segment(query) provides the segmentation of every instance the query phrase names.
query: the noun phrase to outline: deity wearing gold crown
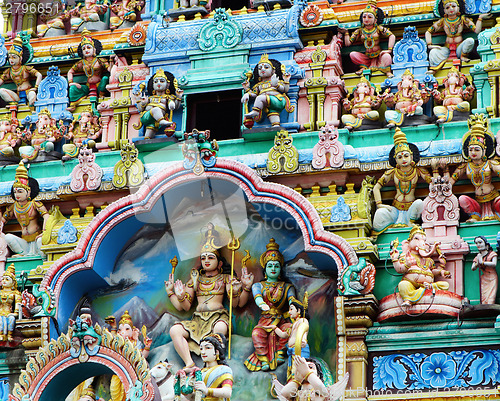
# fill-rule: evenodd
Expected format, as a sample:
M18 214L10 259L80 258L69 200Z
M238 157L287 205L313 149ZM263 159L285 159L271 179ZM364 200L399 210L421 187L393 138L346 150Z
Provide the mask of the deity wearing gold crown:
M29 49L23 43L20 37L16 36L11 47L8 52L8 56L10 67L5 70L0 77L0 86L11 81L16 85L16 92L5 88L0 88L0 98L8 104L26 103L31 107L36 100L36 91L43 78L41 73L37 71L34 67L25 65L29 57ZM31 83L31 79L36 79L34 88Z
M351 113L342 115L342 121L348 130L352 130L360 128L364 120L375 122L379 121L379 113L377 110L381 104L381 98L377 95L375 87L365 77L361 77L360 80L353 90L352 94L353 96L352 101L347 98L343 100L343 105L345 110Z
M282 280L282 270L284 266L284 257L279 250L279 246L272 237L266 247L266 251L260 256L260 262L266 279L252 285L252 290L256 304L261 310L261 317L252 332L252 339L254 346L254 352L244 361L245 365L250 371L269 370L275 370L279 364L284 363L288 337L278 335L291 331L291 325L284 315L288 312L290 303L296 295L294 286Z
M428 47L430 49L429 56L429 61L431 68L431 73L441 68L449 57L452 50L456 55L456 57L464 61L469 61L468 54L474 49L474 38L470 38L464 39L462 35L465 29L473 32L479 34L482 28L482 20L492 17L490 14L480 14L476 24L469 18L465 16L465 4L464 0L440 0L438 8L441 18L436 22L426 31L425 36ZM445 47L432 45L432 36L436 34L434 33L444 31L446 35Z
M498 161L492 159L494 155L494 137L491 131L489 130L487 117L483 114L471 115L468 121L469 130L464 136L462 140L462 155L466 162L457 167L453 174L449 177L448 164L442 165L445 169L445 176L448 176L452 185L465 175L470 180L475 189L475 199L465 195L459 196L459 203L462 208L470 217L468 222L472 222L482 220L500 219L500 194L491 181L495 175L500 176L500 165Z
M7 157L12 157L14 154L14 148L18 143L16 131L19 125L18 119L13 119L10 115L6 114L0 116L0 155Z
M407 117L418 116L423 116L423 104L429 100L430 94L423 90L422 91L418 88L419 83L408 68L403 74L400 81L397 85L397 92L394 93L388 92L383 95L385 103L390 107L394 107L394 110L387 110L385 113L385 117L387 121L387 127L391 128L397 126L401 126Z
M139 339L141 332L138 328L134 326L132 319L127 309L121 317L119 321L117 326L116 322L116 318L113 316L109 316L105 318L105 322L109 324L111 328L111 332L120 334L125 340L130 340L135 347L141 350L142 355L146 358L149 354L150 348L152 341L146 334L146 329L144 326L142 330L144 346Z
M350 37L346 30L342 29L341 32L345 34L344 38L345 46L350 46L358 42L362 42L365 48L365 53L354 51L350 53L350 57L354 64L361 66L356 74L361 75L364 69L369 69L372 71L380 71L384 73L389 77L393 77L391 70L392 59L391 55L396 39L395 35L387 28L381 25L385 17L383 11L377 7L377 0L369 0L365 8L360 15L360 19L361 27L356 29ZM380 43L382 38L388 38L388 49L383 51Z
M449 283L445 281L435 281L436 277L441 276L445 278L451 278L451 273L445 269L446 265L446 257L440 250L438 241L430 246L426 241L426 233L418 226L414 226L410 232L409 239L402 241L402 253L400 254L397 248L397 242L390 251L390 256L396 272L404 274L398 286L399 294L403 300L402 306L407 307L419 302L427 289L442 290L447 290L449 287ZM438 253L438 264L435 263L432 255Z
M62 149L64 153L63 160L68 160L77 157L79 153L79 148L84 145L88 146L90 148L94 148L96 143L95 141L99 138L102 132L101 118L95 115L91 107L86 107L80 114L80 115L73 120L69 127L68 132L64 137L73 142L64 144Z
M3 234L4 225L14 217L21 227L22 238L9 233L5 234L5 239L11 251L16 254L24 256L29 255L44 255L41 251L42 240L41 236L48 218L49 214L42 202L33 200L37 196L39 191L38 182L28 176L28 172L21 161L17 168L14 183L11 191L11 195L14 199L14 203L8 206L0 219L0 227ZM38 220L40 215L43 219L43 224L41 227Z
M134 126L135 129L140 129L143 125L145 128L145 138L152 139L162 129L167 136L172 136L176 130L176 125L172 120L174 110L179 108L182 100L183 90L178 87L177 79L170 73L160 68L155 73L148 81L146 91L146 95L140 94L132 93L132 97L136 104L136 106L140 113L140 122L138 126Z
M14 340L13 334L16 319L23 317L20 315L22 298L21 294L18 290L14 264L11 264L3 274L2 279L2 287L0 291L0 341L4 342L6 341L10 342Z
M469 84L467 77L454 66L453 66L448 73L446 77L443 81L444 89L442 92L435 90L433 93L434 100L438 103L442 103L442 106L435 106L433 110L434 113L438 119L436 123L445 123L453 120L454 112L468 113L470 110L470 105L469 101L473 98L475 90L474 86Z
M219 333L227 336L229 332L229 313L223 304L225 293L233 296L232 305L242 307L247 303L250 294L253 281L253 274L248 272L244 264L245 257L242 262L241 278L231 277L231 268L222 256L220 248L222 247L218 234L211 223L205 237L205 241L201 249L200 266L192 269L189 281L185 284L179 279L175 280L174 273L169 274L169 280L165 282L166 291L172 305L179 311L189 311L196 298L197 302L196 310L193 314L191 320L178 322L171 327L170 333L175 349L184 362L186 367L193 367L194 363L191 356L190 351L194 352L199 355L199 347L201 339L211 333Z
M423 209L423 201L415 198L415 194L416 186L420 178L424 179L427 183L431 182L432 178L428 171L424 168L416 166L420 159L420 153L416 145L407 142L406 135L397 127L394 136L394 146L391 150L389 156L389 163L393 168L386 171L378 181L373 190L374 197L377 207L373 222L373 228L376 233L379 233L390 227L395 225L406 226L415 221L420 217ZM395 182L396 194L393 201L392 206L382 204L381 189L391 181ZM438 176L437 164L437 160L433 166L434 175Z
M93 23L101 21L99 17L107 13L109 3L105 1L93 0L86 0L77 4L74 9L70 10L69 13L72 17L70 21L71 23L71 28L73 32L77 31L84 23Z
M67 75L69 86L69 93L70 105L67 110L74 111L78 103L84 98L88 96L92 106L92 110L97 114L97 107L98 97L105 92L109 79L108 73L111 69L110 62L98 57L102 50L102 45L100 41L92 38L88 29L83 29L81 36L81 40L77 51L81 59L72 66ZM74 75L81 72L86 76L86 82L74 82Z
M254 69L253 74L248 74L246 81L242 84L245 92L242 98L242 102L245 106L246 110L244 124L249 128L252 126L254 121L260 121L265 113L267 116L272 126L280 126L280 113L284 110L290 113L294 111L294 106L291 105L290 100L286 94L289 90L290 74L286 72L285 66L275 59L269 59L268 54L263 54L260 60ZM248 112L248 104L251 99L255 99L252 111Z

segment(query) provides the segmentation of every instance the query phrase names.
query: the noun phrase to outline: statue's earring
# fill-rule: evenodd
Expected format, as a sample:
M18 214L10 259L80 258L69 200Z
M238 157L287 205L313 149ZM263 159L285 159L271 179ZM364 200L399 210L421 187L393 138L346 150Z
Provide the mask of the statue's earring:
M482 157L482 161L486 161L487 159L486 155L483 155Z

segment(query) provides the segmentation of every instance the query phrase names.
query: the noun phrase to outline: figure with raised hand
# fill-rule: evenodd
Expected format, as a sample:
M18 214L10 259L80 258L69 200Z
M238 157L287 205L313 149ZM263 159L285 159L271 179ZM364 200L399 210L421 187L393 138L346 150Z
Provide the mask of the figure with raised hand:
M13 334L15 327L16 320L22 317L20 314L22 299L21 293L17 290L17 283L14 264L11 264L3 274L2 279L2 287L0 291L0 341L5 342L10 342L14 340Z
M476 246L478 250L478 253L474 259L471 268L473 271L479 269L480 273L480 300L481 304L495 304L498 285L498 275L496 271L497 261L497 254L493 249L491 245L484 236L477 236L474 240Z

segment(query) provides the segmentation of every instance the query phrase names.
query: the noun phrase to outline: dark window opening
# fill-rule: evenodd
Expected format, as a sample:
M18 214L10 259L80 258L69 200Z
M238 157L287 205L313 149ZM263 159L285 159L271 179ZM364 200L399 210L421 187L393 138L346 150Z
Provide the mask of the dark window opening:
M231 139L240 138L240 134L242 122L242 103L241 105L242 90L229 90L231 91L215 92L189 95L187 101L188 113L186 127L189 133L195 128L201 131L210 130L210 138L218 140Z
M212 10L219 7L222 7L226 9L237 10L239 10L245 7L249 8L249 4L248 0L213 0L212 3Z

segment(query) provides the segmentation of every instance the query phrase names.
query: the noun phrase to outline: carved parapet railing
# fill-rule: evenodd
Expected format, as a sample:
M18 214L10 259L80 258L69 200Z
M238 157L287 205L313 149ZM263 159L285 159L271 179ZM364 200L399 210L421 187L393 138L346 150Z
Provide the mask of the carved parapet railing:
M322 40L315 47L313 43L309 43L307 47L296 53L295 60L299 65L305 67L306 77L298 81L299 88L298 115L298 121L305 130L312 131L317 130L327 124L338 126L340 121L341 108L340 103L345 94L345 86L343 80L340 78L343 73L341 60L339 40L337 36L334 36L330 44L326 46Z
M363 182L359 192L355 192L353 183L347 183L345 192L339 195L335 184L330 185L327 192L320 192L320 186L312 186L312 193L305 195L317 211L325 228L345 238L354 249L358 255L367 257L370 261L375 262L377 255L377 250L369 238L372 230L372 212L374 209L374 202L372 192L375 183L375 179L371 177L367 177ZM299 187L294 189L302 194L302 188Z
M335 297L335 313L337 336L337 377L343 376L348 371L350 376L344 399L347 400L366 400L367 395L366 392L368 381L368 351L365 340L368 333L368 328L372 326L377 314L378 306L378 302L374 295L363 295L365 296L339 297Z

